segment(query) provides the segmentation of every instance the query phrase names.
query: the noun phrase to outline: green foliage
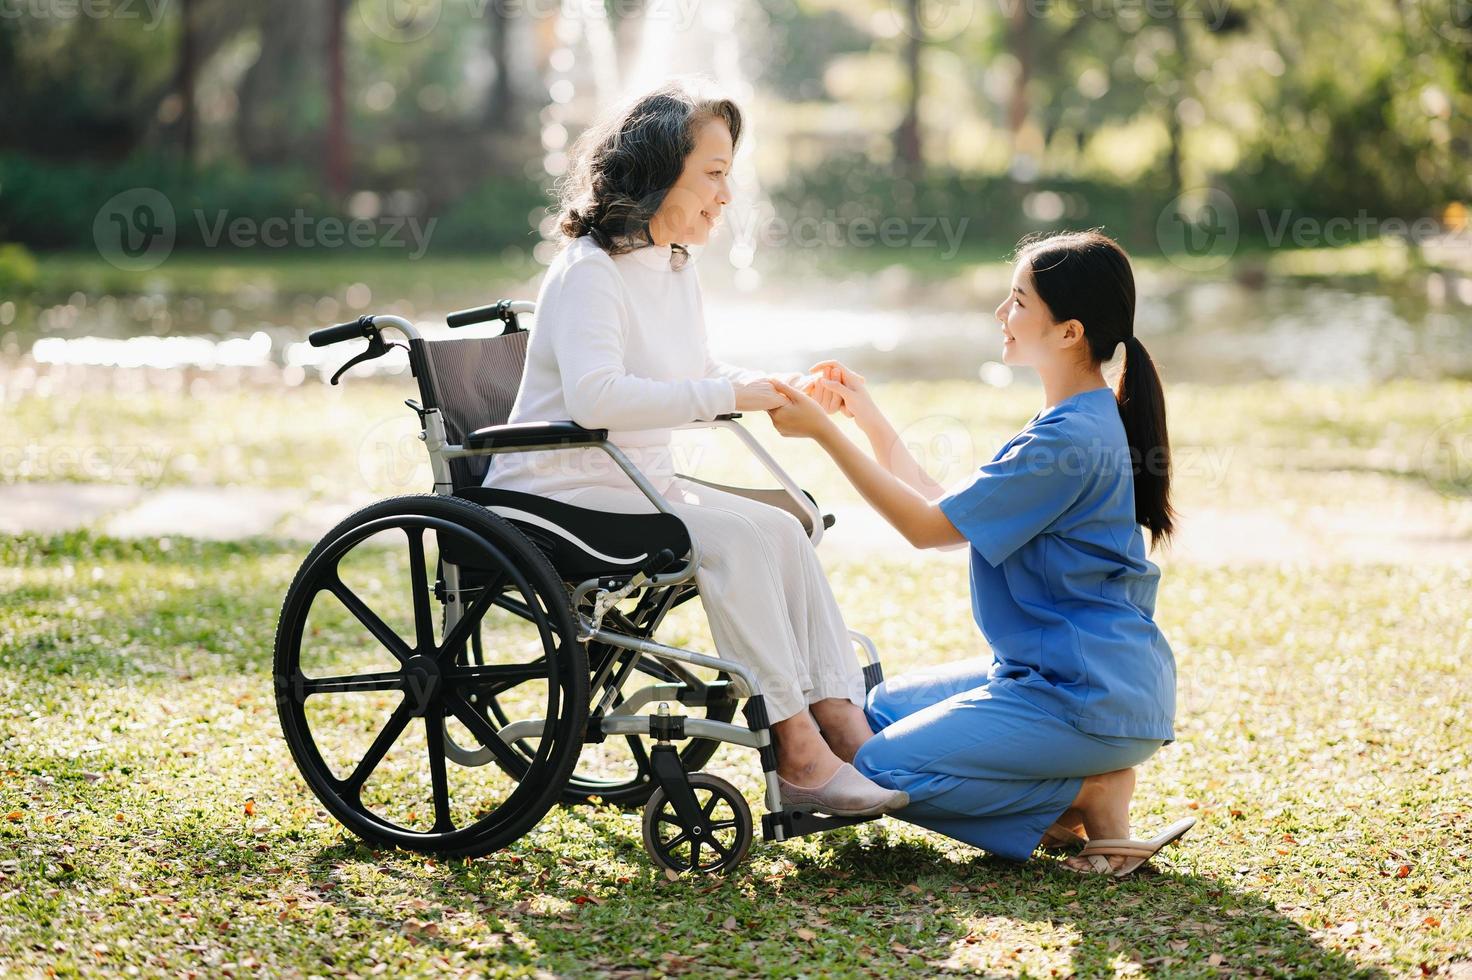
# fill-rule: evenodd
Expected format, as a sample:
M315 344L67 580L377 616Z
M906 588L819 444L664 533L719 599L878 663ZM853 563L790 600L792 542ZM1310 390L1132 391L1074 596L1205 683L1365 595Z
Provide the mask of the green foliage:
M540 239L532 216L544 217L551 202L549 195L534 181L509 177L492 177L447 207L446 212L436 225L433 236L433 246L436 252L500 249L514 246L529 251Z
M1128 246L1155 249L1155 222L1162 201L1162 185L1145 181L1124 185L1080 178L1046 177L1023 183L1004 175L976 174L933 168L917 181L896 178L888 168L860 156L843 156L813 170L796 174L772 193L778 215L791 224L805 217L847 224L861 218L877 222L893 216L948 220L954 228L963 218L967 221L963 239L965 247L1005 254L1026 234L1057 229L1102 226ZM1055 221L1028 217L1029 208L1036 209L1039 196L1055 195L1061 212Z
M290 219L299 210L318 219L336 214L298 171L245 170L218 165L187 173L174 161L156 157L137 157L112 167L85 163L59 164L14 154L0 156L0 238L19 240L38 248L94 248L94 221L115 195L140 188L158 190L173 208L177 249L205 246L222 215L259 222L274 217Z
M18 291L30 286L36 281L38 273L37 263L25 246L15 243L0 243L0 293Z
M269 220L290 222L298 216L315 223L326 219L349 220L315 189L316 179L298 170L212 166L187 173L174 161L156 157L139 157L115 166L51 163L16 154L0 155L0 237L25 242L38 249L94 249L94 223L115 195L141 188L159 191L172 207L176 250L232 247L225 223L243 219L256 229ZM538 239L528 216L549 202L537 183L523 178L492 177L436 214L417 217L434 251L460 251L517 248L527 251ZM401 229L394 237L407 243L409 234ZM378 233L389 235L392 227L385 223ZM340 251L353 250L349 242Z

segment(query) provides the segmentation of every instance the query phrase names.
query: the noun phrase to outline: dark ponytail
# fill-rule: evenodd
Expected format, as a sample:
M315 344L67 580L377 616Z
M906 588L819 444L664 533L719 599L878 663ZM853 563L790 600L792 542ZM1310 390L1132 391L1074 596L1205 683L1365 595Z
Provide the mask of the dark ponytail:
M1130 449L1135 495L1136 521L1151 532L1152 545L1168 540L1174 530L1175 514L1170 501L1171 461L1163 388L1152 359L1134 332L1136 289L1128 256L1116 242L1097 231L1063 233L1022 243L1017 260L1028 263L1036 291L1057 323L1076 318L1083 326L1093 364L1107 362L1121 342L1125 349L1124 367L1114 393Z

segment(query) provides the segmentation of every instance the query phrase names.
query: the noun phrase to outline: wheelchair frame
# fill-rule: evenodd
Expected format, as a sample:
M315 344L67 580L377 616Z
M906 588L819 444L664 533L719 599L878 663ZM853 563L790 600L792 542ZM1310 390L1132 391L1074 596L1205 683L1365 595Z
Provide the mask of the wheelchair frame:
M757 749L765 778L763 839L778 841L875 819L824 815L784 808L764 695L755 673L737 662L631 635L605 625L606 617L628 623L617 604L638 592L654 618L634 628L651 636L670 609L695 593L692 585L701 556L699 543L691 533L689 553L682 558L667 551L629 576L602 576L577 583L568 599L580 644L594 643L635 654L631 658L609 655L601 665L590 664L588 716L599 728L588 727L585 743L610 736L644 736L654 741L648 760L651 779L683 820L695 819L694 834L701 833L691 777L671 743L688 737ZM344 365L339 374L358 362L389 352L380 332L390 328L402 336L424 403L407 402L421 418L421 438L429 455L435 496L456 495L452 459L573 448L602 449L660 513L676 516L666 500L607 434L585 429L574 443L550 433L546 441L527 436L525 425L494 426L476 431L476 437L494 436L498 429L517 430L515 445L474 447L450 442L424 345L430 343L407 319L390 315L372 315L314 333L313 344L367 337L370 347ZM816 505L733 415L677 426L679 430L718 429L734 432L806 518L809 538L816 547L826 524ZM504 300L494 305L451 315L451 327L501 320L510 329L518 329L517 316L535 313L535 303ZM692 707L708 705L719 684L719 697L745 699L746 724L668 713L669 701ZM442 558L444 629L448 635L468 610L459 567ZM677 680L647 684L615 702L642 655L651 658ZM864 635L850 629L850 638L863 652L865 685L871 689L883 679L876 646ZM545 731L546 718L510 721L497 730L501 741L509 746ZM463 766L488 764L491 748L465 749L446 736L445 756ZM730 680L707 683L686 666L722 671ZM654 564L682 561L683 567L668 572ZM658 702L658 712L644 713L646 706ZM646 810L646 848L650 815Z

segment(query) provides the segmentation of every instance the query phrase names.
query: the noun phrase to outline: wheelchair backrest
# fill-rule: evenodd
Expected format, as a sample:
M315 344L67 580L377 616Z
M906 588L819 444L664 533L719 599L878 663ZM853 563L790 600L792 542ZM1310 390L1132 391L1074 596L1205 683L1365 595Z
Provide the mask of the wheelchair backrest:
M486 426L503 424L508 421L520 384L525 364L529 332L508 324L505 332L495 337L422 341L422 361L425 367L419 378L422 400L426 408L439 408L444 422L448 440L454 444L462 444L467 433ZM477 456L449 461L455 490L479 485L483 479L491 456Z

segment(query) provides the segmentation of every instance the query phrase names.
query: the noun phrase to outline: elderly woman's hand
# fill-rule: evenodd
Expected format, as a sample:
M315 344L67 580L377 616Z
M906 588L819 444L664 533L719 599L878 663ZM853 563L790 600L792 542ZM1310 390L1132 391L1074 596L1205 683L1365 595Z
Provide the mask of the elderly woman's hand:
M789 404L770 410L769 414L778 432L784 436L817 438L836 431L836 426L819 404L800 390L774 378L773 384L777 391L787 399Z
M787 404L787 398L774 387L775 380L760 380L747 383L735 385L735 410L739 412L770 410Z

